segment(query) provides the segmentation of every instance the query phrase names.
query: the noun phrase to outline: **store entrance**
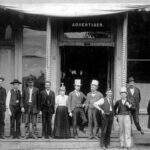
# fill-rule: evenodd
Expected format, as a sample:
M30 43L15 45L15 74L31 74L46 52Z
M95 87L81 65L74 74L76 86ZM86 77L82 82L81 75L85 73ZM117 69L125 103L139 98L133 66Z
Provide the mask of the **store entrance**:
M79 46L64 46L60 48L61 56L61 80L65 85L67 90L67 94L74 89L74 79L80 78L82 81L82 85L81 89L86 95L90 90L90 84L92 79L94 79L98 80L100 84L99 88L99 92L100 91L104 94L107 88L113 88L113 80L112 82L113 76L113 49L115 48L109 47L103 47Z

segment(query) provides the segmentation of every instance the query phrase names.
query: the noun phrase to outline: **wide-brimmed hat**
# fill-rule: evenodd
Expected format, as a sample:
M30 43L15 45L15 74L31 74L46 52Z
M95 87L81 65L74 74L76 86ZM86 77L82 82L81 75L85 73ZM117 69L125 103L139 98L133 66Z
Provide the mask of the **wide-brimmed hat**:
M74 84L74 85L81 86L81 80L79 79L75 79Z
M121 87L120 93L127 93L127 88L125 87Z
M134 78L133 77L129 77L128 79L128 83L132 82L133 80L134 82Z
M11 83L10 81L10 84L15 84L16 83L21 84L21 83L18 79L14 79Z
M95 80L92 80L91 85L95 85L98 86L99 85L99 81Z

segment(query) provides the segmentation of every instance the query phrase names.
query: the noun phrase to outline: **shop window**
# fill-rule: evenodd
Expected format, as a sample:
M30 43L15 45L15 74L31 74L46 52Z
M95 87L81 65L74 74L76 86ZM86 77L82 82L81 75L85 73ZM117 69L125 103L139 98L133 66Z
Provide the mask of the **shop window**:
M137 82L140 83L150 83L150 73L148 70L148 69L150 65L150 18L150 13L148 12L142 11L144 12L133 12L129 14L128 33L128 78L129 76L133 76L135 77Z

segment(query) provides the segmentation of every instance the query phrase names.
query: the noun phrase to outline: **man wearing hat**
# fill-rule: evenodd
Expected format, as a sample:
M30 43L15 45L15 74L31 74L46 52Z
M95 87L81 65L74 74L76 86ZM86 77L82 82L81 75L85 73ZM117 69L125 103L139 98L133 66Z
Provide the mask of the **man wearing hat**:
M130 100L127 96L127 91L126 87L122 87L120 91L121 99L116 102L114 108L115 115L119 115L117 116L118 118L120 130L120 144L121 148L127 147L125 148L129 149L131 146L131 119L130 114L131 116L131 111L133 108L133 106Z
M21 121L21 116L23 109L22 101L21 97L21 93L19 89L19 85L22 83L17 79L14 79L10 84L14 85L13 86L13 88L9 91L8 92L6 102L6 106L7 106L10 117L10 134L11 138L16 138L20 139L21 137L20 129Z
M46 138L47 139L52 137L52 126L51 126L52 124L51 123L52 117L55 111L54 112L55 108L55 95L53 91L51 89L51 83L50 81L46 81L45 84L45 91L44 89L41 93L41 97L40 101L41 105L40 108L41 106L42 116L42 129L43 127L42 132L43 130L42 134L43 138Z
M140 90L136 87L135 86L134 78L133 77L129 77L128 84L127 93L128 91L128 98L132 101L132 105L133 104L135 109L131 111L131 115L133 119L135 125L137 129L137 130L141 132L141 134L144 134L144 132L141 128L141 127L139 123L139 110L141 98Z
M4 78L2 77L0 77L0 139L5 139L4 135L4 131L5 121L4 123L5 118L6 104L5 106L6 102L6 90L3 86L2 88L2 84L4 80Z
M32 124L32 135L31 133L32 138L37 139L36 131L37 129L37 115L39 112L40 111L39 92L38 88L34 87L34 79L30 77L28 80L28 87L24 89L23 90L23 95L22 95L24 111L25 111L25 136L24 138L26 139L30 137L30 121Z
M89 139L96 138L97 140L98 136L99 128L98 118L100 114L98 110L94 107L94 103L98 101L99 99L103 98L102 92L101 94L99 91L97 91L99 83L97 80L92 80L91 87L91 93L90 91L87 95L86 106L86 110L88 110L89 127ZM95 126L95 132L93 135L93 130L94 128ZM94 126L93 128L93 124Z
M79 131L80 129L83 133L84 131L84 126L86 125L87 121L84 110L83 105L84 101L86 98L84 94L80 91L81 84L81 80L80 79L76 79L74 84L75 90L70 93L68 99L68 107L69 115L73 117L73 134L75 138L78 138L77 131L77 122L80 116L82 120L81 126L79 127Z
M100 140L101 146L103 149L108 148L110 145L110 137L112 128L114 112L113 107L112 93L111 89L108 89L106 92L106 96L105 98L101 98L101 99L94 103L94 106L100 111L101 111L102 116L101 131L101 136Z

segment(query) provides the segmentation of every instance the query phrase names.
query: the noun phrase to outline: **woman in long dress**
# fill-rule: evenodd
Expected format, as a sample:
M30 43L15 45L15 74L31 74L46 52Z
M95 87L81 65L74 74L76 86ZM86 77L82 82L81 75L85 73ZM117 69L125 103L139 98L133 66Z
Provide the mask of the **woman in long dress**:
M68 97L66 94L65 96L65 92L66 90L64 85L63 84L60 88L60 93L57 97L56 95L56 103L55 101L56 107L56 114L54 124L54 130L53 132L54 138L70 138L71 134L70 130L69 121L68 109L67 104Z

